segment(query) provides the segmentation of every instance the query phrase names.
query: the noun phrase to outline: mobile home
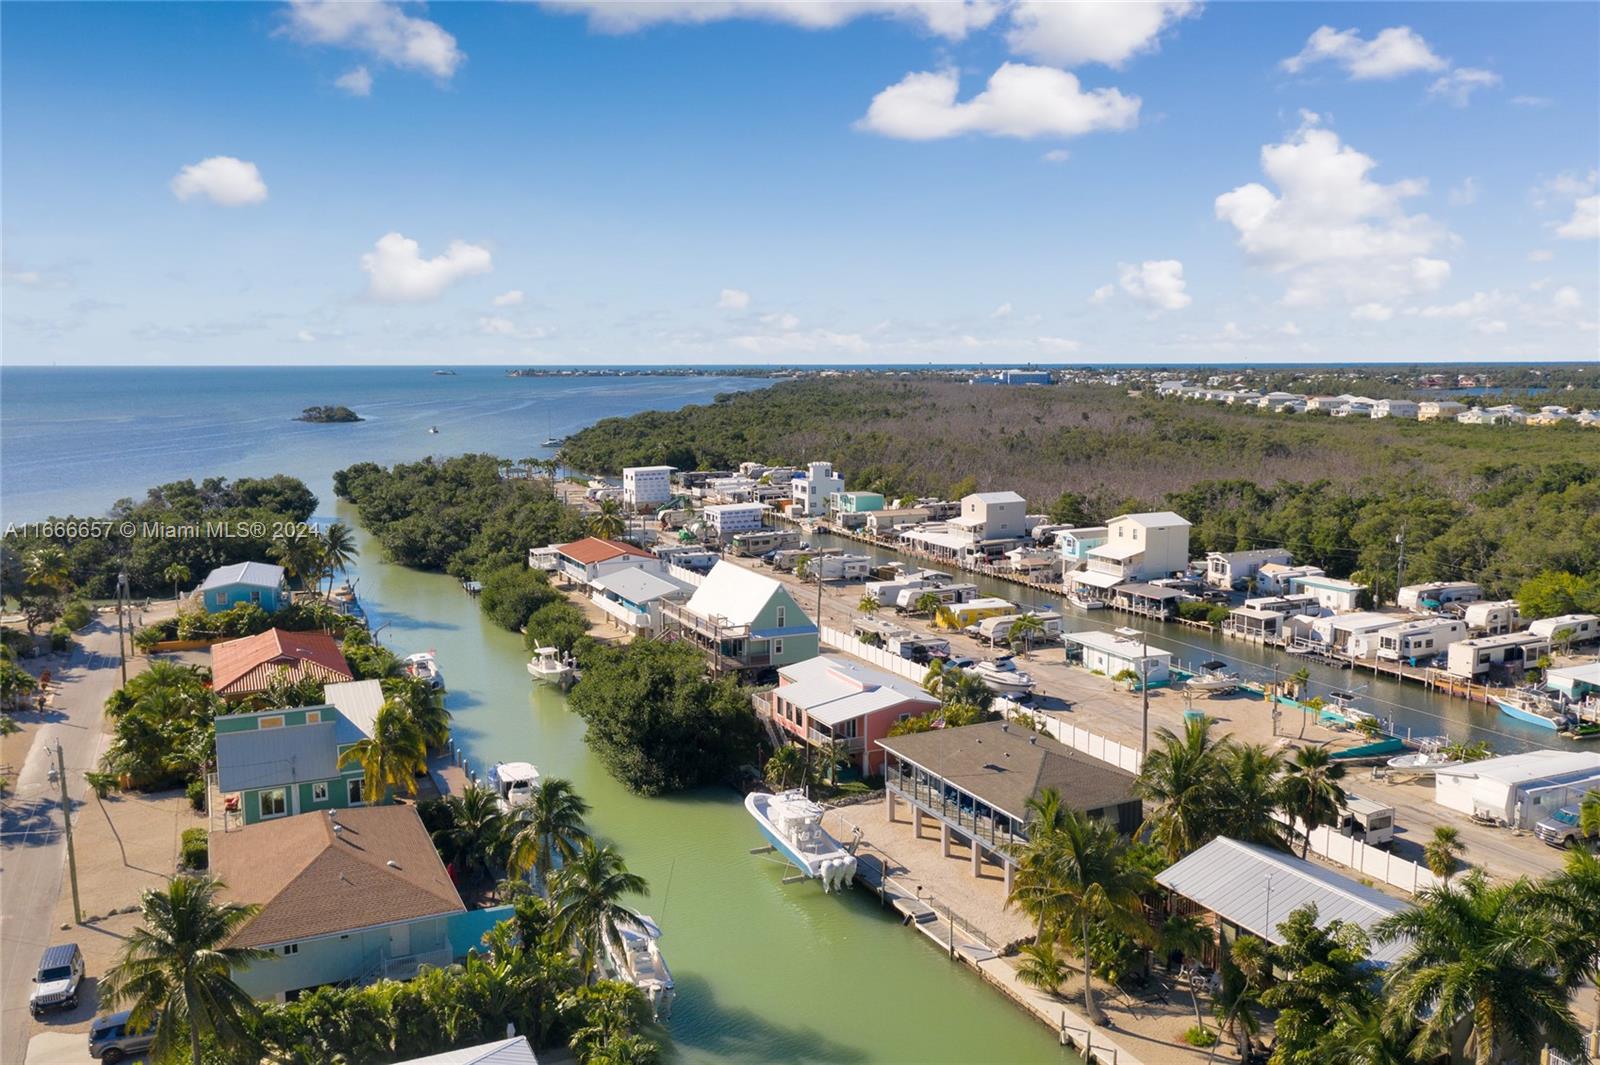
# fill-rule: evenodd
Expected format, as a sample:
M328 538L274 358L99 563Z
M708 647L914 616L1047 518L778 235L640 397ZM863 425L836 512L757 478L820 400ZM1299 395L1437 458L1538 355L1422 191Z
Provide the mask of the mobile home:
M1509 599L1498 601L1480 601L1467 604L1463 616L1470 632L1476 635L1497 635L1518 630L1521 620L1518 602Z
M1459 641L1448 647L1447 672L1453 676L1470 680L1479 680L1497 669L1521 672L1527 662L1533 661L1550 650L1549 638L1530 632L1514 632Z
M1408 622L1377 632L1377 658L1395 661L1413 662L1418 659L1430 658L1442 652L1451 644L1467 638L1468 627L1465 621L1445 618L1426 618Z
M767 528L758 530L737 533L731 538L730 553L739 557L758 557L775 550L797 548L801 545L798 531L787 529Z
M1570 614L1536 620L1529 624L1528 633L1544 637L1553 643L1557 642L1557 635L1562 633L1560 640L1572 645L1583 644L1600 638L1600 617L1592 614Z
M1170 680L1172 654L1141 639L1134 639L1122 634L1099 631L1065 633L1062 637L1070 655L1076 650L1084 667L1113 678L1125 671L1147 678L1150 684L1160 684Z
M1433 610L1453 602L1472 602L1482 599L1482 587L1476 583L1463 581L1447 581L1413 585L1400 588L1396 598L1397 605L1408 610Z
M1006 600L996 597L980 597L957 603L949 604L948 607L954 617L955 627L962 628L973 625L985 619L1009 614L1014 615L1018 612L1016 605Z
M969 602L978 598L978 590L975 584L967 584L950 583L941 585L930 585L926 587L902 589L895 597L894 606L901 611L909 611L915 609L916 602L925 594L931 594L938 598L941 605L950 606Z
M1021 618L1029 615L1012 613L987 617L971 627L969 633L992 645L1008 640L1011 629ZM1058 612L1044 611L1031 614L1041 623L1041 629L1033 635L1032 640L1036 643L1052 641L1060 636L1062 618Z

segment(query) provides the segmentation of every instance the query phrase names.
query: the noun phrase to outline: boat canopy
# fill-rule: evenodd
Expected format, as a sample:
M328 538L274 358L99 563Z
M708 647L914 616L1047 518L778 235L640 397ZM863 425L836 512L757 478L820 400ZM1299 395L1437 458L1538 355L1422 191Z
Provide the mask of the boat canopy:
M539 779L539 772L531 763L523 762L505 762L498 764L495 768L497 777L503 785L514 785L520 783L531 783Z

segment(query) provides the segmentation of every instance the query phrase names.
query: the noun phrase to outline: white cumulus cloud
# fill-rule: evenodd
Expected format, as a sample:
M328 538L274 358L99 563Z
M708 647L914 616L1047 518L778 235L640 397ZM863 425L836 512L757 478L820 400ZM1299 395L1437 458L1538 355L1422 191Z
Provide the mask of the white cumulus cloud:
M1002 8L998 0L754 0L545 0L542 6L553 11L585 14L592 29L610 33L630 33L661 23L702 24L737 19L767 20L810 30L831 30L862 17L890 17L917 24L931 33L954 41L964 38L969 31L987 26Z
M1074 339L1055 336L1040 336L1035 339L1036 345L1043 350L1058 353L1070 353L1078 351L1081 347L1081 343Z
M1475 178L1467 177L1458 185L1448 190L1447 195L1447 202L1453 206L1467 206L1475 203L1478 198L1479 192Z
M369 293L376 299L395 302L416 302L436 299L448 287L461 279L493 270L489 249L459 240L453 241L443 254L430 259L422 257L419 244L397 232L391 232L378 239L373 250L362 255L360 267L370 275Z
M1109 301L1115 294L1115 286L1109 283L1098 287L1090 294L1090 302L1097 304L1103 304Z
M908 74L902 81L879 92L857 127L898 139L929 140L974 133L1029 139L1042 136L1071 137L1099 130L1126 130L1137 123L1141 100L1110 87L1085 91L1072 73L1051 68L1006 62L991 76L985 89L967 101L958 102L959 74L953 69Z
M1168 259L1148 261L1138 264L1119 264L1119 283L1123 291L1138 301L1161 310L1179 310L1189 305L1193 300L1185 291L1186 285L1181 261Z
M1013 52L1044 62L1068 67L1086 63L1098 63L1118 67L1132 57L1158 48L1160 34L1174 23L1199 11L1200 5L1189 0L1129 0L1087 0L1065 3L1054 0L1021 0L1010 9L1011 27L1005 36Z
M291 34L304 42L350 48L396 67L424 72L445 80L451 78L465 57L458 47L455 37L431 20L407 14L397 2L347 2L343 0L290 0L287 25Z
M1552 296L1552 304L1559 309L1573 309L1582 305L1581 295L1575 286L1562 286Z
M1430 254L1451 235L1426 215L1405 213L1402 203L1426 190L1426 183L1415 179L1383 185L1370 178L1377 161L1341 142L1335 133L1308 123L1282 143L1263 146L1260 157L1262 172L1278 189L1277 193L1254 181L1216 197L1216 217L1234 227L1241 248L1252 263L1287 277L1286 305L1312 305L1336 296L1357 304L1440 287L1450 276L1450 263Z
M1573 213L1569 220L1557 227L1555 231L1558 237L1577 240L1600 239L1600 196L1592 195L1576 199L1573 208Z
M1065 149L1052 149L1044 153L1042 157L1045 161L1053 163L1064 163L1070 159L1071 153Z
M773 334L734 336L729 342L732 346L755 355L787 355L813 353L839 353L860 354L868 351L871 345L865 338L858 334L817 329Z
M1457 107L1467 107L1473 92L1479 89L1498 87L1502 81L1501 77L1492 71L1474 68L1461 67L1452 70L1434 81L1429 88L1429 95L1446 101Z
M1007 301L996 307L990 314L990 318L1003 318L1011 316L1013 312L1013 306L1011 302Z
M716 306L718 310L743 310L749 306L751 299L750 293L742 290L730 288L723 288L720 293Z
M1374 302L1369 302L1354 307L1350 313L1353 318L1370 321L1387 321L1393 317L1394 311L1389 306Z
M1389 79L1417 72L1437 72L1448 68L1447 61L1435 54L1423 38L1408 27L1385 28L1370 40L1363 39L1355 28L1339 31L1325 25L1313 32L1300 53L1281 62L1281 68L1290 73L1299 73L1311 65L1326 61L1336 63L1354 80Z
M491 302L494 307L501 308L520 305L526 300L522 290L510 290L494 297Z
M791 332L797 329L800 324L798 317L791 313L785 312L771 312L761 316L760 321L764 324L784 332Z
M354 96L366 97L371 95L373 84L373 77L366 66L362 65L354 68L335 80L335 86Z
M194 164L183 167L169 184L174 194L180 201L188 201L198 195L222 206L244 206L264 202L268 196L267 187L256 165L230 156L213 156Z

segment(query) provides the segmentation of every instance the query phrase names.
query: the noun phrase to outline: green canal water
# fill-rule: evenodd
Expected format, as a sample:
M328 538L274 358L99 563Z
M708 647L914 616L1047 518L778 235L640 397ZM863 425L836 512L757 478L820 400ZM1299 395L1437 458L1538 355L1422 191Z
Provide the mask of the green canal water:
M583 743L583 726L554 689L531 683L520 637L489 624L453 579L384 564L374 541L361 532L357 590L382 641L401 653L434 649L447 678L454 736L478 770L496 760L532 760L546 776L569 777L592 806L591 827L620 847L632 869L646 877L652 890L641 908L660 921L678 993L669 1027L678 1062L880 1063L989 1063L1078 1062L1058 1046L1051 1032L887 913L863 890L828 896L814 883L783 885L788 868L748 851L763 842L732 790L712 789L686 796L648 799L632 795L610 778ZM354 513L342 506L337 516L355 525Z

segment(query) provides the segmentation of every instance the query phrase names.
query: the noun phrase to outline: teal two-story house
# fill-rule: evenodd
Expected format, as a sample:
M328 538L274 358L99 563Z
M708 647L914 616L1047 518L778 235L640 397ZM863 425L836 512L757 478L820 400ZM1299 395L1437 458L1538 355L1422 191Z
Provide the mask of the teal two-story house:
M770 673L779 667L815 657L819 649L819 630L782 583L726 560L717 563L685 604L665 603L662 607L663 630L694 642L709 654L714 670L756 674Z
M207 613L221 612L243 603L255 604L270 614L289 604L290 598L284 569L279 566L257 562L245 562L213 569L198 590Z
M247 825L306 812L348 808L364 804L362 769L356 763L341 769L337 763L346 750L371 734L374 719L384 700L379 680L374 679L326 685L328 704L223 715L216 717L217 785L228 820Z

